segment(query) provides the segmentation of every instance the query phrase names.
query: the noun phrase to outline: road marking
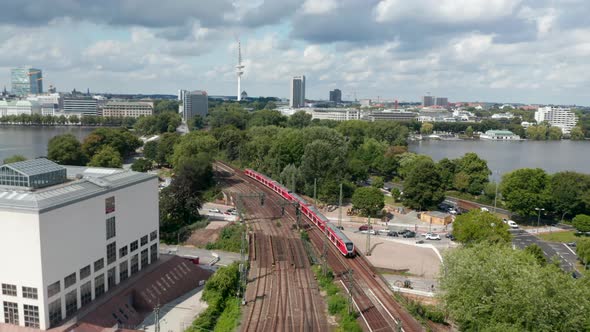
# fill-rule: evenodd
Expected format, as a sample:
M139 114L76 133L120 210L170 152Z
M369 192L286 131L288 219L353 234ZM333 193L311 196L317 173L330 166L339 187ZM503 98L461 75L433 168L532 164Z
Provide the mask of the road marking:
M563 244L572 254L576 255L577 258L577 255L576 254L567 244L563 243Z

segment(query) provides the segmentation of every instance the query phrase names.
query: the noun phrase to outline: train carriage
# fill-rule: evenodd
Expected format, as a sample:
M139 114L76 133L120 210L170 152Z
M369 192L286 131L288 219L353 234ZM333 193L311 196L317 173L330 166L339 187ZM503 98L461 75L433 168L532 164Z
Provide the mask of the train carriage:
M303 198L296 194L290 192L290 190L279 183L257 172L250 169L247 169L243 172L248 176L258 181L277 193L283 198L291 201L295 201L299 203L300 211L312 221L339 251L343 256L352 257L355 255L355 250L354 245L342 231L335 226L314 206L306 202Z

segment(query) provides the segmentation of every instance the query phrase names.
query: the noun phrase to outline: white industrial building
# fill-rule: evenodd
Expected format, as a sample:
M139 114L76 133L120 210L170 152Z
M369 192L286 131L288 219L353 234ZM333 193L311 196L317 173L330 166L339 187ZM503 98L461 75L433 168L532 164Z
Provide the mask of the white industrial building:
M102 110L102 116L107 117L130 117L137 118L141 116L148 116L153 115L154 104L153 102L139 101L107 101Z
M535 113L535 119L538 125L539 124L546 121L552 126L558 127L562 130L563 134L569 135L571 131L576 125L578 121L576 114L565 108L546 106L548 107L540 107Z
M318 109L305 110L312 115L312 119L318 119L340 121L357 120L361 120L361 111L357 109L330 108L316 108Z
M21 115L27 115L40 114L42 113L40 104L34 101L24 100L14 100L10 101L0 100L0 116L8 116L12 115L16 116Z
M0 294L0 315L5 323L44 329L53 327L112 288L158 259L159 236L158 229L158 184L156 175L114 169L62 166L45 159L34 159L0 166L0 282L2 290Z

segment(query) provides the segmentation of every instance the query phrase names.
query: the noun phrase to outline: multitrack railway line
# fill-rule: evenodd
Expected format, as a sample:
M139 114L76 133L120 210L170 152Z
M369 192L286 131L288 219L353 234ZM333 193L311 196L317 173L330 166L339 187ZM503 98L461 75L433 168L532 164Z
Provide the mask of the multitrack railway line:
M359 319L359 323L368 331L423 331L424 329L400 304L395 301L389 288L381 278L375 274L371 265L362 254L358 253L355 258L344 258L335 247L327 242L327 262L334 272L335 276L348 286L352 284L352 296L362 315ZM280 215L280 202L285 200L271 190L244 175L240 171L228 166L224 165L236 177L242 181L249 184L250 192L253 184L257 191L263 191L266 195L265 204L274 205ZM302 226L308 230L312 244L318 253L322 253L324 244L324 234L303 215L301 217ZM297 219L293 208L285 208L285 216L282 220L288 219L294 224ZM303 245L297 247L300 253L293 256L305 260L305 265L310 266ZM270 232L282 232L276 226L274 222L263 224L267 228L271 228ZM309 308L309 304L313 305L314 301L309 300L295 307ZM346 274L349 270L353 271L354 278L351 284L347 279ZM262 229L260 222L252 224L256 232ZM283 232L287 230L291 239L296 235L283 225ZM296 281L301 282L305 280L305 276L299 276ZM308 281L312 281L313 275L307 274ZM244 329L244 331L256 331L256 329ZM258 257L260 252L258 250L255 257ZM314 330L306 327L305 331ZM321 309L317 304L314 308ZM308 292L301 292L301 294L308 294ZM287 330L301 330L296 328ZM262 332L269 329L261 329ZM296 258L291 259L294 263ZM264 215L264 211L259 211ZM272 256L276 258L276 253Z
M265 206L261 206L257 198L245 198L240 201L247 215L246 222L250 228L250 235L249 253L250 267L245 298L245 304L241 331L329 331L324 305L301 239L292 229L294 222L286 216L281 217L280 200L268 191L250 181L238 171L227 165L217 162L215 167L218 177L225 187L223 191L232 196L233 201L237 203L240 195L247 195L256 192L265 192Z

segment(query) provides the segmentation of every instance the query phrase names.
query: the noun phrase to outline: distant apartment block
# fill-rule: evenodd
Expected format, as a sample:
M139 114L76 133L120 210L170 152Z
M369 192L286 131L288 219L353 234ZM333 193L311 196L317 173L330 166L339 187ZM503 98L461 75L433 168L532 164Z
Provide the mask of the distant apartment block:
M97 107L98 103L96 99L89 97L63 97L63 110L66 116L69 114L94 115L97 115L98 109Z
M290 107L295 108L305 107L305 81L306 79L304 75L300 76L294 76L291 81L290 102Z
M18 96L26 96L30 94L39 94L43 93L43 81L42 72L40 69L25 67L20 67L11 69L11 81L12 93Z
M341 103L342 101L342 94L341 90L337 89L335 89L329 92L329 101L337 103Z
M5 323L25 327L44 330L58 326L65 319L74 317L80 308L88 308L93 301L109 292L119 284L143 270L159 259L158 202L158 176L116 169L67 166L62 166L45 159L34 159L0 166L0 282L2 290L0 294L0 315ZM17 330L5 325L10 331Z
M102 116L107 117L128 117L137 118L141 116L148 116L153 115L154 106L153 102L137 101L107 101L102 109Z
M448 102L448 98L444 97L436 97L435 100L435 106L447 107L449 103Z
M384 111L373 111L367 114L363 117L365 120L373 122L378 121L411 121L415 120L417 116L416 113L411 112L399 111L393 111L388 110Z
M182 103L180 109L183 120L187 122L191 119L196 115L200 115L203 118L207 116L208 112L208 96L207 92L203 91L197 91L179 90L179 99Z
M575 127L578 121L576 114L572 112L568 109L559 107L552 107L549 106L545 107L540 107L535 113L535 119L538 125L546 120L551 126L559 127L564 134L570 134L571 130Z
M422 105L424 107L434 106L435 104L435 97L433 96L423 96Z
M357 109L330 108L323 108L319 109L314 109L309 112L312 116L312 119L318 119L340 121L357 120L361 120L361 111Z

